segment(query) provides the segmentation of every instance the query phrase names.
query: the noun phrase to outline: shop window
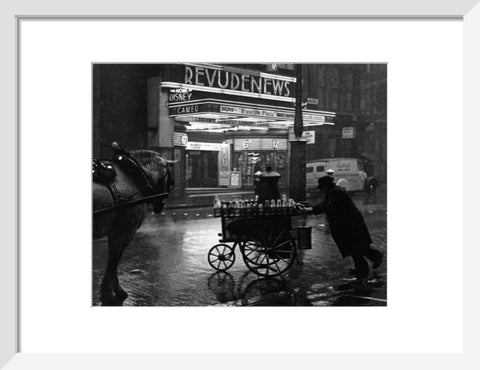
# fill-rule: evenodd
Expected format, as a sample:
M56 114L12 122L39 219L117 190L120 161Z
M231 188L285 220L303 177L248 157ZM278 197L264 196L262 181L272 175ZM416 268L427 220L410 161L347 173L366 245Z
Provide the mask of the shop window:
M281 187L286 185L287 169L287 152L283 151L255 151L240 151L234 152L233 159L233 167L241 173L243 187L252 187L254 182L254 173L258 171L265 171L266 166L272 166L273 169L280 174L279 186Z
M317 89L316 93L318 101L319 101L319 106L323 108L325 107L325 87L323 86L318 86Z
M352 92L348 91L343 91L341 92L340 109L339 107L340 112L352 112L353 109Z
M324 65L318 65L316 69L317 73L317 85L320 86L325 86L325 72L326 66Z
M354 72L355 71L351 70L347 72L346 84L346 88L349 90L353 90L354 86Z
M353 110L353 96L352 92L348 92L345 94L346 102L346 109L345 107L346 112L352 112Z
M337 66L329 66L329 68L327 70L327 75L328 83L329 87L334 87L338 88L339 86L340 80L340 76L339 71Z
M336 139L337 138L333 137L328 140L329 156L331 157L335 157L337 149L336 143Z

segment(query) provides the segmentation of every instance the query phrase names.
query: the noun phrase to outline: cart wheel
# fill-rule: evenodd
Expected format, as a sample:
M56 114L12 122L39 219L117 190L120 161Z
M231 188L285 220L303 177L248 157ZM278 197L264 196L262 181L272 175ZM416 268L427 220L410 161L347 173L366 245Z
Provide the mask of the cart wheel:
M235 256L234 249L229 246L230 245L224 244L217 244L211 248L208 254L208 261L211 267L219 271L225 271L229 269L233 265L235 261Z
M265 235L261 232L257 241L253 242L242 243L241 250L244 261L248 268L257 275L269 277L277 276L288 270L291 266L295 259L296 253L296 248L294 240L289 233L285 231L281 231L275 235L271 233Z

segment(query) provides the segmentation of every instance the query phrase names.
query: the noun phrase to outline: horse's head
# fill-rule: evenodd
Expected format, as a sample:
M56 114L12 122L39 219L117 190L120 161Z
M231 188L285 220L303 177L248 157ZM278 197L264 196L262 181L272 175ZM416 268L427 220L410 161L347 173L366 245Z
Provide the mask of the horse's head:
M136 159L150 178L152 183L154 184L154 190L155 194L169 193L174 185L174 175L173 166L178 161L171 161L166 159L156 152L148 150L139 150L130 152L130 155ZM161 213L165 205L165 201L166 197L159 197L153 199L150 203L152 204L154 213Z
M165 174L162 178L161 176L156 183L156 188L155 190L157 194L166 193L170 193L175 184L174 177L174 171L173 166L178 161L173 161L167 160L162 157L162 158L166 163L165 170ZM155 198L152 202L153 209L154 213L161 213L165 205L165 198L159 197L160 198Z

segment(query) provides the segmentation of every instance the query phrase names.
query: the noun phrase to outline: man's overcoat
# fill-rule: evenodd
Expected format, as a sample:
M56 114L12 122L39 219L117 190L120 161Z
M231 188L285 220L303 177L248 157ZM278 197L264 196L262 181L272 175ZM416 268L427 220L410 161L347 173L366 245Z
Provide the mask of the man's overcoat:
M350 256L371 245L372 241L363 217L361 213L357 208L350 197L342 188L336 186L327 190L324 201L313 207L313 214L326 213L332 236L338 247L343 257Z

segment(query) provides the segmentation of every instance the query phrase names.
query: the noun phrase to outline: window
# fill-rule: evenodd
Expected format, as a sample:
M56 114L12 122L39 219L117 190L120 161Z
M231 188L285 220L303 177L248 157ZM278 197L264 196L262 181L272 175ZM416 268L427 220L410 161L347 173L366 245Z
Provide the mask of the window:
M313 167L307 167L306 170L307 173L313 173Z
M353 111L353 101L354 79L354 71L350 67L342 68L340 91L340 99L339 110L342 112L347 112L349 113Z
M325 166L317 166L316 171L319 172L324 172L325 170Z

